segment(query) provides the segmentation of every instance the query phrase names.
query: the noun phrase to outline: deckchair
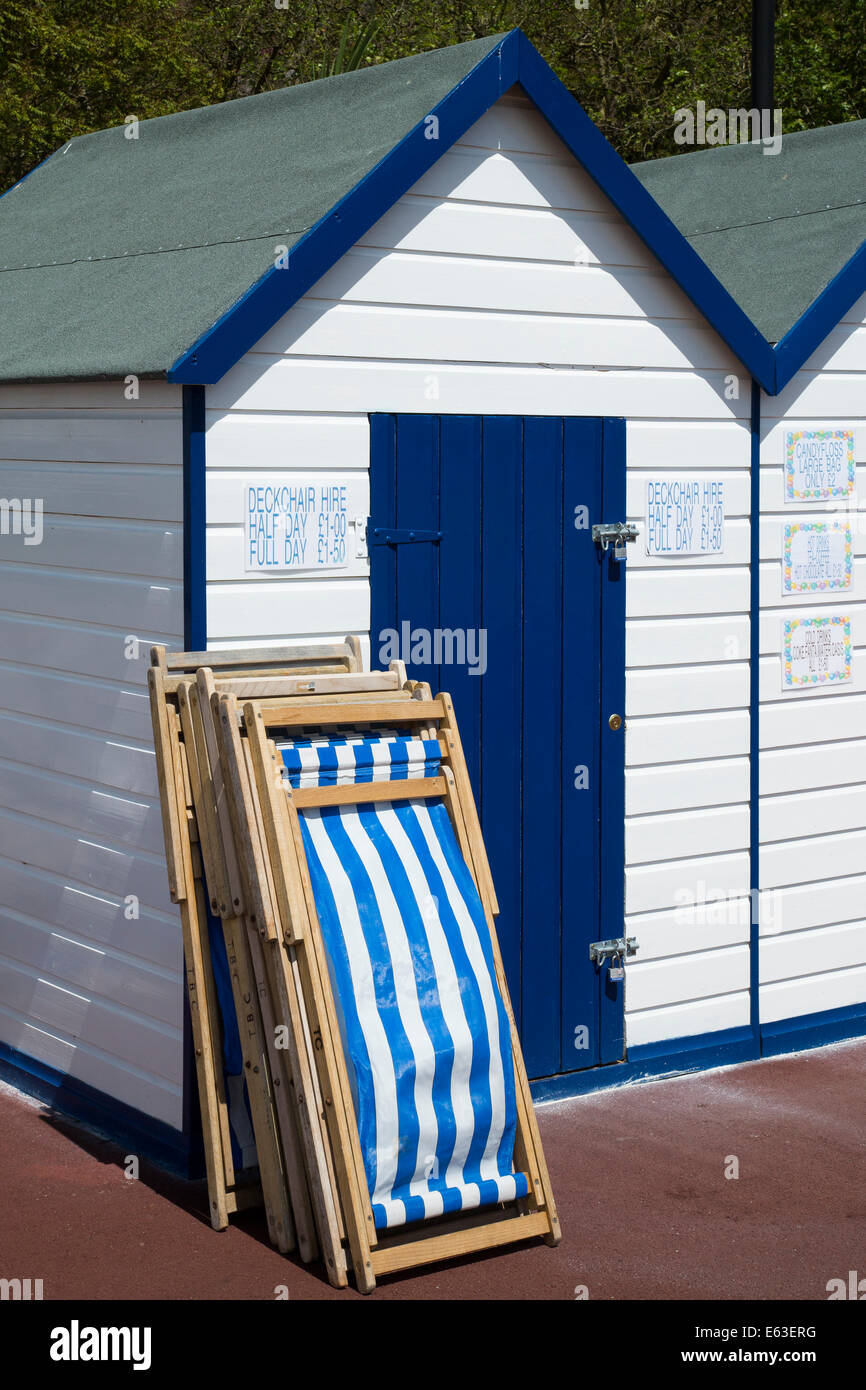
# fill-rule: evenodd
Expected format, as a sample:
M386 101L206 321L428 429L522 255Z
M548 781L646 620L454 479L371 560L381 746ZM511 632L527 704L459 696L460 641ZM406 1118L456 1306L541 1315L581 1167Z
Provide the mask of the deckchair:
M316 1234L328 1277L338 1287L346 1284L345 1232L334 1181L333 1164L311 1037L298 998L295 968L278 938L269 904L273 891L269 884L263 834L249 790L249 769L244 766L244 754L228 761L221 746L225 736L212 721L211 702L218 694L213 670L200 668L195 681L183 680L176 687L182 726L197 771L194 787L205 872L233 960L246 959L249 989L237 971L239 992L234 1001L239 1021L250 1023L250 1013L268 1056L253 1057L256 1077L270 1076L272 1114L260 1095L253 1115L267 1211L279 1213L278 1232L286 1221L286 1185L301 1257L307 1261L316 1254ZM306 705L325 698L350 704L359 699L393 699L413 690L401 662L392 662L388 672L313 674L257 678L253 672L219 681L219 691L281 691L285 699L301 694ZM256 866L257 873L241 872L244 855ZM231 781L234 801L227 797L226 779ZM282 1048L274 1042L278 1030L284 1034ZM254 1010L256 990L261 1010Z
M559 1228L492 920L496 904L451 702L419 685L408 699L361 696L343 702L247 701L241 720L234 696L213 694L231 786L247 764L253 808L235 805L233 821L253 896L267 889L283 941L292 954L312 1035L333 1154L335 1179L356 1282L365 1292L384 1273L532 1237L558 1243ZM256 863L256 826L263 828L268 864Z
M186 748L181 727L178 691L205 661L214 669L216 686L249 679L285 682L277 688L294 691L304 676L358 673L361 667L358 639L350 637L340 644L265 649L261 652L244 648L208 653L193 652L167 653L164 647L153 647L148 677L168 876L172 900L180 905L186 977L202 1125L211 1222L215 1229L224 1229L232 1213L262 1201L260 1183L238 1169L238 1146L233 1141L224 1065L220 1061L224 1028L211 950L214 939L209 913L193 787L197 764ZM210 907L216 912L220 902L213 896ZM273 1238L280 1236L268 1220ZM281 1243L291 1239L288 1227Z

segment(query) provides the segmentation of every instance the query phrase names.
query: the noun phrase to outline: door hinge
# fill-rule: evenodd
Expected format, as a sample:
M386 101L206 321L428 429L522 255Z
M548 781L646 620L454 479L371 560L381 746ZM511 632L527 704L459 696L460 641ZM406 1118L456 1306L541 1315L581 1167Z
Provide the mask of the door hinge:
M429 530L416 528L372 527L368 525L368 545L373 546L409 544L425 542L438 542L442 537L442 532L438 530Z
M638 527L633 523L620 522L618 523L603 523L593 525L591 533L593 541L605 552L609 545L613 544L613 555L616 560L624 560L626 556L626 544L636 541L638 537Z

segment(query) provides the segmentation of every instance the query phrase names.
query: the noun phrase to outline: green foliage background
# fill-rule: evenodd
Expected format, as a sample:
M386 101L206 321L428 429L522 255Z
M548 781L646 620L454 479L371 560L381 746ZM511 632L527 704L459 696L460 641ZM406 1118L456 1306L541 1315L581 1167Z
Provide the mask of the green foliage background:
M749 106L750 0L591 0L581 9L571 0L363 0L133 0L0 0L0 190L9 186L72 136L121 123L128 114L142 119L313 79L345 65L354 45L361 62L379 62L521 26L628 162L680 151L673 143L673 111L702 99L710 106ZM866 0L777 0L776 105L782 107L785 132L866 117Z

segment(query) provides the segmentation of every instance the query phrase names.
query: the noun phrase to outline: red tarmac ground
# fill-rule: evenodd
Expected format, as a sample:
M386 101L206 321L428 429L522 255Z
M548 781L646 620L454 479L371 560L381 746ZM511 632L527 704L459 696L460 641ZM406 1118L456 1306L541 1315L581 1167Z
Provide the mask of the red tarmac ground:
M581 1285L592 1299L827 1299L827 1280L866 1270L866 1042L858 1041L763 1062L621 1089L540 1107L539 1118L564 1234L557 1250L538 1245L450 1263L384 1281L370 1299L572 1299ZM260 1213L246 1213L222 1234L209 1228L203 1184L186 1183L143 1164L140 1181L124 1177L123 1151L7 1087L0 1086L0 1277L42 1279L44 1299L273 1299L275 1286L286 1285L291 1299L360 1298L330 1289L317 1267L305 1268L270 1248ZM725 1178L731 1155L739 1161L739 1178Z

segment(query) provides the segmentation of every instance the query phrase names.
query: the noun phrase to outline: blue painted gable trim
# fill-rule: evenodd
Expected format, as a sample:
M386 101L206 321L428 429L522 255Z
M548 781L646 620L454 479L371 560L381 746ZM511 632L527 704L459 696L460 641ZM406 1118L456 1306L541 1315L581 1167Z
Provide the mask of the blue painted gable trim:
M520 46L519 83L561 139L651 251L751 373L771 392L774 384L774 353L765 338L678 230L521 31L517 31Z
M427 139L426 121L419 122L376 167L292 248L287 269L270 268L222 318L172 365L167 374L169 380L186 383L217 382L348 249L513 85L519 82L557 134L753 376L772 394L775 388L775 357L772 348L666 215L518 28L504 38L433 111L439 121L439 140Z
M776 346L776 394L782 390L856 301L866 292L866 243L864 243L809 308Z
M204 383L217 382L360 237L499 99L500 95L517 81L517 32L510 33L430 113L438 118L439 139L430 139L426 119L418 123L381 162L300 239L290 252L287 269L270 268L218 322L175 362L167 374L169 381Z

